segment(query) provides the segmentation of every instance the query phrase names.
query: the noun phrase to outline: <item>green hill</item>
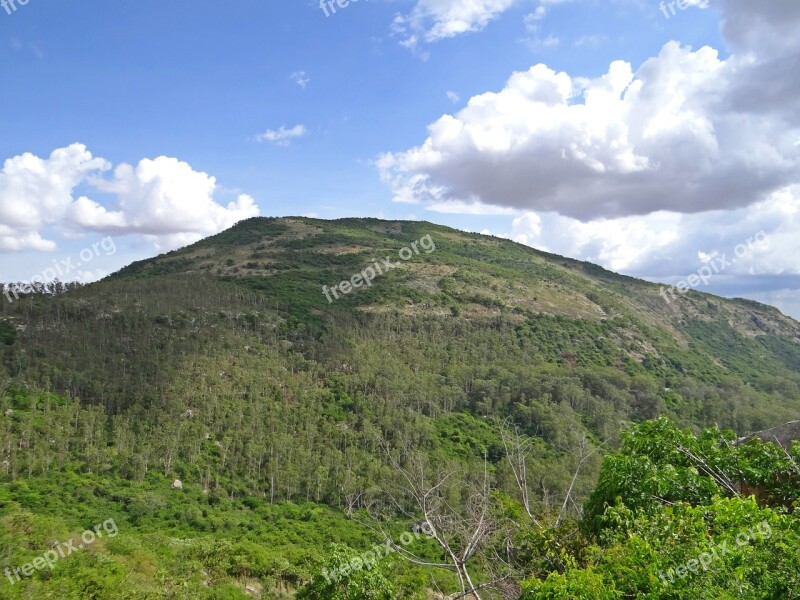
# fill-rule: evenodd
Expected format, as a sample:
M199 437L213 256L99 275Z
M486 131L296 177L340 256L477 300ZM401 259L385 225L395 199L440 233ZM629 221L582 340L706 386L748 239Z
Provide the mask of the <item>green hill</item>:
M240 540L242 531L274 531L265 520L253 525L253 510L269 519L296 503L323 521L328 540L356 543L370 532L343 517L364 513L400 479L391 457L417 455L433 469L455 464L466 479L489 471L498 492L517 499L519 492L502 427L515 427L527 445L531 510L542 515L566 511L574 518L596 482L603 453L617 446L620 429L630 423L664 416L695 431L713 424L741 435L796 419L800 413L800 324L771 307L691 291L667 303L661 287L504 240L425 223L360 219L256 218L186 248L131 265L103 281L56 297L30 295L0 306L0 341L4 370L0 406L3 476L8 485L1 508L51 516L66 501L59 490L74 489L76 477L87 486L84 500L98 519L115 514L140 536L153 523ZM281 529L282 549L264 558L260 574L239 573L239 582L257 578L264 594L290 593L310 576L321 549L302 530ZM162 538L144 562L178 559ZM77 513L68 511L62 527L77 527ZM175 478L183 482L182 492L169 488Z

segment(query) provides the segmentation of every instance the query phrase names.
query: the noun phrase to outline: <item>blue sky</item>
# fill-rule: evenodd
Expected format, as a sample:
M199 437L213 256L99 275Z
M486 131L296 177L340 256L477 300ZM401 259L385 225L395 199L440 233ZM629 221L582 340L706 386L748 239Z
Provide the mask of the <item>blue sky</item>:
M17 0L16 9L0 10L0 161L0 281L24 280L110 236L116 252L98 254L71 275L91 280L138 259L189 243L252 215L368 216L424 220L505 237L651 280L675 283L763 231L770 239L698 289L766 301L800 317L800 128L798 98L800 12L795 1L692 0L668 18L652 0L360 0L327 16L316 2L172 0L104 3L83 1Z

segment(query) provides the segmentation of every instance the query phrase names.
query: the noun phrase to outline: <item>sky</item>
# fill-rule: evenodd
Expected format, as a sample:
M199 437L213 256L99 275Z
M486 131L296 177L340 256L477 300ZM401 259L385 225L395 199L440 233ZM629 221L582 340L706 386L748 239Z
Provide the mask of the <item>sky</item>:
M760 300L800 319L800 2L793 0L443 0L275 1L143 0L0 1L0 281L29 281L35 278L94 281L134 261L190 244L253 216L372 217L426 221L507 238L543 250L596 263L614 271L669 285L685 282L699 291Z

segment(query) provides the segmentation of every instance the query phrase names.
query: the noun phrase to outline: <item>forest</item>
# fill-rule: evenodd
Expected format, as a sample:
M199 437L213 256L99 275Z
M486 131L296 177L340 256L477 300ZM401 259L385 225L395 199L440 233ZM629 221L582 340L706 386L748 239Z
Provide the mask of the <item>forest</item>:
M34 290L0 306L0 459L0 537L4 550L1 598L303 598L310 599L779 598L798 597L798 447L738 438L797 419L800 407L800 324L761 304L689 292L667 305L657 286L496 238L419 222L256 218L184 249L131 265L99 283L51 293ZM342 280L429 234L437 249L404 262L372 284L329 303L321 286ZM119 532L18 580L13 571L43 555L53 546L112 518Z

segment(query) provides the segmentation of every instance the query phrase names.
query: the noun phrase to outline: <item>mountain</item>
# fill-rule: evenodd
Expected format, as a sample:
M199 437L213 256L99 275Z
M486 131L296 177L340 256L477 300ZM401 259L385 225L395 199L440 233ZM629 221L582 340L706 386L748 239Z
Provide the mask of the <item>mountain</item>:
M531 511L560 512L562 504L573 517L597 480L604 452L617 446L620 430L630 423L664 416L696 431L711 424L743 435L797 419L800 412L800 324L771 307L747 300L728 300L695 291L669 296L663 287L501 239L419 222L346 219L331 221L299 218L254 218L183 249L132 264L100 282L56 296L28 295L0 307L0 347L4 368L1 409L4 477L15 486L4 501L51 512L63 504L62 490L90 487L86 501L101 519L100 506L139 528L154 522L180 522L187 532L249 526L239 511L260 509L271 520L289 519L280 554L289 558L279 586L298 586L309 573L311 538L362 540L366 531L338 519L369 509L399 475L394 461L415 453L432 468L453 463L467 478L490 472L501 492L516 498L520 490L509 454L509 430L525 439ZM286 503L313 503L305 517L284 515ZM305 518L317 523L314 534L291 529ZM42 486L33 502L25 480ZM169 488L175 479L182 481L182 493ZM183 494L179 510L173 506L175 493Z
M746 300L728 300L692 291L665 301L662 287L507 241L424 223L357 219L255 218L186 248L128 266L102 282L53 298L32 295L3 307L0 316L18 332L3 356L10 384L55 392L122 422L139 419L136 435L155 435L154 444L161 444L160 427L187 426L220 440L253 427L247 438L263 442L262 424L282 434L303 422L325 447L345 443L335 437L361 436L366 426L402 431L423 423L430 443L444 443L445 432L462 419L507 418L551 443L572 427L606 440L625 422L665 415L686 426L716 424L743 434L793 421L800 412L800 324L770 307ZM301 476L296 485L278 486L271 493L289 499L300 493L321 498L335 491ZM223 463L260 488L265 469ZM343 292L330 289L364 270L370 282ZM174 461L184 461L186 449L174 448ZM150 464L127 468L146 472ZM127 460L144 461L139 451Z

